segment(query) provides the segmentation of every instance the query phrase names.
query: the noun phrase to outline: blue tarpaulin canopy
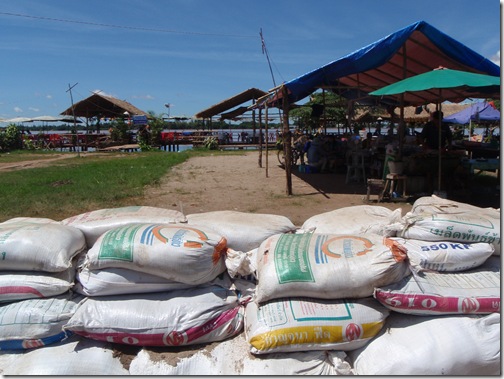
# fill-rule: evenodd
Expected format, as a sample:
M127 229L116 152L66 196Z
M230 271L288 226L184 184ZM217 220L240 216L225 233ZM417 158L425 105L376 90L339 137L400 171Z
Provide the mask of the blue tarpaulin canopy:
M329 89L343 97L363 103L375 104L380 101L382 104L399 105L397 98L380 98L367 96L369 93L390 84L440 67L495 76L500 76L500 67L469 48L440 31L424 21L420 21L406 27L354 52L289 81L284 84L288 91L289 103L297 102L319 89ZM430 103L430 98L419 98L418 94L404 94L404 105L424 103ZM488 97L500 98L500 90L496 93L489 93ZM276 88L275 92L277 100L281 96ZM450 98L456 97L451 93Z
M500 111L496 109L490 104L487 102L480 102L474 104L467 108L461 111L444 118L443 117L443 122L458 124L468 124L472 121L500 121Z

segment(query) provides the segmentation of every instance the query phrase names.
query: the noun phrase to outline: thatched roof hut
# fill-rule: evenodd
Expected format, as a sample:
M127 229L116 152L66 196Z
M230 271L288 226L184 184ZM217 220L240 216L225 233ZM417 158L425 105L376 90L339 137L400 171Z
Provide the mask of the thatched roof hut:
M427 105L420 107L409 106L404 108L404 121L407 123L424 123L429 121L430 112L436 111L436 104L432 103ZM470 106L472 104L464 103L445 103L441 105L441 109L445 117L451 115L460 111ZM396 108L394 112L398 120L400 116L400 108Z
M150 116L147 113L127 102L113 97L94 93L94 94L85 99L78 102L73 106L73 113L71 106L60 114L63 115L68 115L72 116L74 112L76 117L80 117L91 118L95 117L102 118L111 118L124 117L125 112L128 112L129 116L140 115Z
M202 119L209 119L220 114L222 119L233 119L247 111L249 108L244 106L232 109L250 100L254 101L267 94L265 92L256 88L249 88L249 89L222 101L206 109L199 112L195 115L195 118ZM230 112L225 113L226 111Z
M424 123L429 120L430 112L436 111L436 104L430 102L430 104L420 107L409 106L404 108L404 121L409 124L416 123ZM384 109L375 109L371 110L361 110L357 111L354 121L361 123L369 123L376 122L380 118L383 120L390 120L390 114ZM472 105L469 103L446 103L441 106L444 116L445 117L456 113ZM394 121L397 122L400 118L400 108L396 107L394 110Z

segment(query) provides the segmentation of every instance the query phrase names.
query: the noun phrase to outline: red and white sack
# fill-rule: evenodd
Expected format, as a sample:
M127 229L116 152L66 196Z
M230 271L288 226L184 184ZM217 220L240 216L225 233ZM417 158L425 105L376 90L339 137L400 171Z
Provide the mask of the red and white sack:
M87 249L84 234L78 229L55 222L41 222L39 218L32 221L28 217L21 220L0 223L0 271L12 270L17 271L35 271L58 272L66 270L71 267L73 258L78 254Z
M294 232L296 229L295 225L285 216L270 214L259 214L225 210L223 211L217 211L191 214L187 216L188 224L194 226L200 226L212 229L226 238L229 248L240 251L245 252L259 247L262 242L269 237L276 234Z
M500 209L490 208L482 208L469 204L442 198L435 195L420 197L414 202L410 211L411 213L416 214L430 213L437 214L449 214L464 213L481 214L493 218L500 219Z
M75 270L73 267L64 271L53 273L34 271L4 271L0 273L0 303L11 302L21 300L48 298L63 294L68 291L74 286L75 274Z
M450 241L427 241L412 239L406 239L398 237L392 237L391 239L397 242L404 250L407 255L411 266L416 270L433 270L443 272L452 272L468 270L479 266L485 262L494 252L494 246L488 243L476 243L468 244Z
M398 222L402 216L400 208L393 211L383 206L363 205L346 207L313 216L307 219L302 226L301 230L319 233L336 234L362 234L371 233L381 235L386 235L385 227L392 223Z
M242 331L244 308L235 291L218 286L204 286L190 289L157 293L86 298L66 325L65 329L88 338L116 343L141 346L181 346L220 341L235 335Z
M426 271L417 274L413 274L396 283L376 288L373 296L387 308L400 313L423 315L470 314L486 314L500 311L500 262L498 257L490 257L484 264L474 269L457 273Z
M352 350L363 346L379 332L390 312L372 297L362 299L348 300L326 300L307 298L286 298L274 300L258 305L254 302L247 304L245 315L245 332L252 354L265 354L269 353L320 350Z
M391 312L382 331L368 344L363 348L347 353L353 362L353 371L355 375L377 376L408 375L418 376L422 375L437 376L472 376L501 375L501 369L500 352L501 348L500 315L496 313L485 316L461 316L423 317L402 315Z
M60 341L67 338L68 333L63 331L63 327L72 316L76 310L83 297L79 295L68 294L44 299L31 299L0 305L0 350L13 350L34 348L43 346Z
M479 242L492 244L494 248L494 255L500 255L501 236L500 233L500 220L482 214L468 213L451 213L441 214L429 213L415 214L410 212L403 217L401 222L393 226L397 231L396 237L429 241L451 241L469 244Z
M273 299L288 297L303 297L329 299L360 298L372 296L374 288L398 281L410 273L405 254L398 249L394 249L390 240L381 236L372 234L354 235L322 234L316 233L302 233L298 234L283 234L272 236L262 243L257 253L257 267L258 283L256 291L256 301L260 303Z
M88 246L91 248L101 234L109 230L134 223L161 223L165 224L186 223L187 220L183 213L175 210L146 206L126 206L128 207L111 208L101 209L84 213L67 218L61 221L62 224L69 225L82 230L85 235Z
M87 252L84 266L90 270L109 268L122 268L158 276L176 282L196 285L208 282L226 270L225 255L227 247L226 239L209 229L195 228L182 224L132 224L110 230L101 235L91 249Z

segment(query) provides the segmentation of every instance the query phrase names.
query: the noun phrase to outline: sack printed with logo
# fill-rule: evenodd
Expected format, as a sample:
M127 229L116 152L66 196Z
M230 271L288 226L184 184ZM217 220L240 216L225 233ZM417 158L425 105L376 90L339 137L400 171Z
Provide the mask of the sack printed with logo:
M352 300L328 300L305 298L284 298L266 302L259 306L255 302L247 303L245 317L245 332L253 354L263 354L275 352L309 351L316 350L352 350L363 346L380 331L388 315L389 311L373 298L368 298Z
M329 299L360 298L371 296L375 287L396 282L410 273L404 252L396 247L394 241L379 235L371 234L356 235L307 233L283 234L272 236L262 243L257 254L257 264L258 282L255 300L260 303L273 299L285 297L303 297Z
M226 239L209 229L191 227L181 224L133 224L116 228L104 233L87 253L83 265L90 270L106 268L121 268L138 271L157 276L176 282L191 284L200 284L207 283L226 270L225 259L227 247Z

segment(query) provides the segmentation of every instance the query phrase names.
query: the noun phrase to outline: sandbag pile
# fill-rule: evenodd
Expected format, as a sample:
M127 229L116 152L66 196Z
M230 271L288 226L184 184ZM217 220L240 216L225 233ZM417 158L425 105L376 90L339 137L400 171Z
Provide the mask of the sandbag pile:
M44 346L65 339L67 335L62 328L76 309L82 297L74 295L70 290L74 286L75 274L75 258L86 249L85 238L81 231L72 227L62 225L52 219L20 217L8 220L0 224L0 250L1 254L0 267L0 350L20 350Z
M393 223L386 228L397 248L405 252L410 263L411 274L398 282L375 288L373 297L392 312L386 323L386 333L382 330L368 345L348 353L356 375L496 375L500 373L500 256L500 211L493 209L484 209L433 196L418 199L408 213L397 223Z
M105 230L79 261L76 291L88 296L63 329L91 339L140 346L181 346L219 341L235 335L242 330L244 307L230 280L225 281L227 241L223 236L208 228L190 226L186 222L178 223L175 217L163 223L162 218L155 222L139 222L139 218L134 214L130 220L122 214L120 224L114 219L111 225L104 225L101 218L100 230ZM164 213L156 210L153 219ZM144 209L144 218L149 218Z
M19 217L0 223L0 303L18 300L49 297L61 294L67 291L72 287L75 275L74 258L87 248L84 236L81 231L72 227L62 225L52 219Z
M22 269L11 256L8 265L0 260L0 283L8 283L13 272L23 276L22 282L35 271L53 279L72 269L71 283L59 294L49 292L35 301L48 300L60 308L53 313L45 312L39 319L58 319L50 334L59 333L60 339L23 342L33 331L28 324L21 325L26 335L18 340L22 347L0 345L0 349L40 347L60 351L73 360L72 349L82 349L82 356L99 354L95 347L103 346L100 357L110 368L94 369L93 374L126 372L110 354L110 344L139 346L140 350L126 370L131 375L462 375L494 375L500 373L500 210L476 208L433 196L418 199L406 215L378 206L349 207L314 216L298 228L283 216L223 211L187 215L174 211L151 207L129 207L94 211L63 220L19 218L0 224L0 245L16 234L13 229L28 225L35 230L45 227L80 235L79 243L63 249L69 261L50 272L32 257L17 256L17 261L27 260L30 265ZM17 366L22 357L6 355L0 362L0 373L27 374L35 371ZM33 298L17 298L11 293L0 307L0 313L10 311L6 306L15 305L18 313L22 303ZM46 374L71 375L71 368L59 365L58 370L40 369ZM150 348L169 347L161 362ZM43 365L42 354L30 354L36 367ZM0 324L0 335L14 335ZM31 246L48 245L32 238ZM88 342L80 347L74 343L79 340ZM26 246L27 240L16 244Z
M373 290L377 285L398 281L409 273L409 267L405 261L406 255L389 248L385 237L374 234L330 234L301 232L294 234L278 234L270 237L262 243L257 252L257 284L254 303L247 305L245 317L245 332L253 354L319 350L336 350L347 351L363 346L380 331L389 312L372 297Z
M420 198L413 205L412 210L405 215L400 222L389 225L388 230L396 233L394 240L398 247L408 255L411 266L411 275L405 279L387 286L380 286L375 289L374 295L383 305L397 312L422 315L473 314L486 314L500 311L500 224L497 210L479 208L433 196L429 198Z

